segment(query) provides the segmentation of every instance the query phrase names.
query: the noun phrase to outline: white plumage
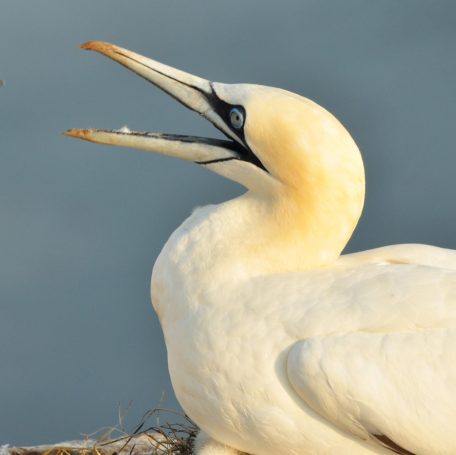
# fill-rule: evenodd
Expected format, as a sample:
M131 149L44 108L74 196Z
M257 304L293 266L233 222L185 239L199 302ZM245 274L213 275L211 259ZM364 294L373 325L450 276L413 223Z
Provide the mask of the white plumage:
M246 452L254 455L399 454L456 454L456 435L452 428L456 419L456 251L421 245L397 245L340 257L361 213L364 196L364 171L358 149L348 133L332 115L311 101L280 89L250 85L215 84L171 68L110 44L93 42L83 46L101 52L137 72L207 118L230 138L230 142L190 137L126 131L72 130L67 134L92 141L152 150L195 161L249 188L243 196L223 204L199 208L173 233L153 267L152 300L164 331L173 386L180 404L202 429L195 451L200 455L224 455Z

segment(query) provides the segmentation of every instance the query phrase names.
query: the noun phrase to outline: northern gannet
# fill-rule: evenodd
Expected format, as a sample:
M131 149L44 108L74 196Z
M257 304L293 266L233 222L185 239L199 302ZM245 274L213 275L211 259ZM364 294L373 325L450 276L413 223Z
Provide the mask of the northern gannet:
M184 105L202 115L227 136L228 140L122 130L72 129L65 134L98 143L141 149L193 161L248 188L245 194L230 201L197 209L170 237L156 261L152 274L151 297L165 336L171 380L180 405L202 430L196 441L197 455L230 455L244 452L255 455L279 455L456 454L456 251L424 245L395 245L349 255L340 255L361 216L365 187L363 161L354 140L334 116L312 101L281 89L256 85L213 83L108 43L90 41L81 47L102 53L156 85Z

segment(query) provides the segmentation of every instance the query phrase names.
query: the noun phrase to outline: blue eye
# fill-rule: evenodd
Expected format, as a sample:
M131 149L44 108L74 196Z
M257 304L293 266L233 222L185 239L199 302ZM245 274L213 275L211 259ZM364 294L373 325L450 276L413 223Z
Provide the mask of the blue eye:
M244 113L238 108L232 108L229 115L231 124L235 129L239 129L243 127L244 123Z

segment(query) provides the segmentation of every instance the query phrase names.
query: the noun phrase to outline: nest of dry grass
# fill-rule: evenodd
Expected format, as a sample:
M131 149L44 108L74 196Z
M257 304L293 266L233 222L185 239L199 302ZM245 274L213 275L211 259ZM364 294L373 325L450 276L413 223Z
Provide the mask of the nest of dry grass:
M145 413L139 424L130 432L125 432L123 424L123 416L119 415L119 424L113 427L105 428L87 436L82 441L72 441L55 445L20 448L9 448L3 447L0 455L127 455L191 455L193 451L193 442L199 429L187 416L177 412L160 408L156 408ZM162 424L158 423L162 416L170 413L176 419L182 420L183 423L170 423L166 421ZM155 424L150 423L155 420Z

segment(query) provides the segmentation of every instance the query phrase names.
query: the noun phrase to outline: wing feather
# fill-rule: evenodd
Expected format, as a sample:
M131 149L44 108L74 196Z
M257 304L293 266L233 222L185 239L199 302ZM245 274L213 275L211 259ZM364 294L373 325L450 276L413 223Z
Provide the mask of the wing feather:
M397 244L373 249L360 252L343 255L339 258L339 265L378 263L391 264L411 264L456 270L456 250L421 244Z
M296 392L311 408L342 429L365 439L375 439L381 443L380 435L385 437L407 453L432 454L456 454L456 439L454 435L454 423L456 419L456 329L435 329L412 332L378 333L359 332L317 337L295 343L289 354L287 368L289 380Z

